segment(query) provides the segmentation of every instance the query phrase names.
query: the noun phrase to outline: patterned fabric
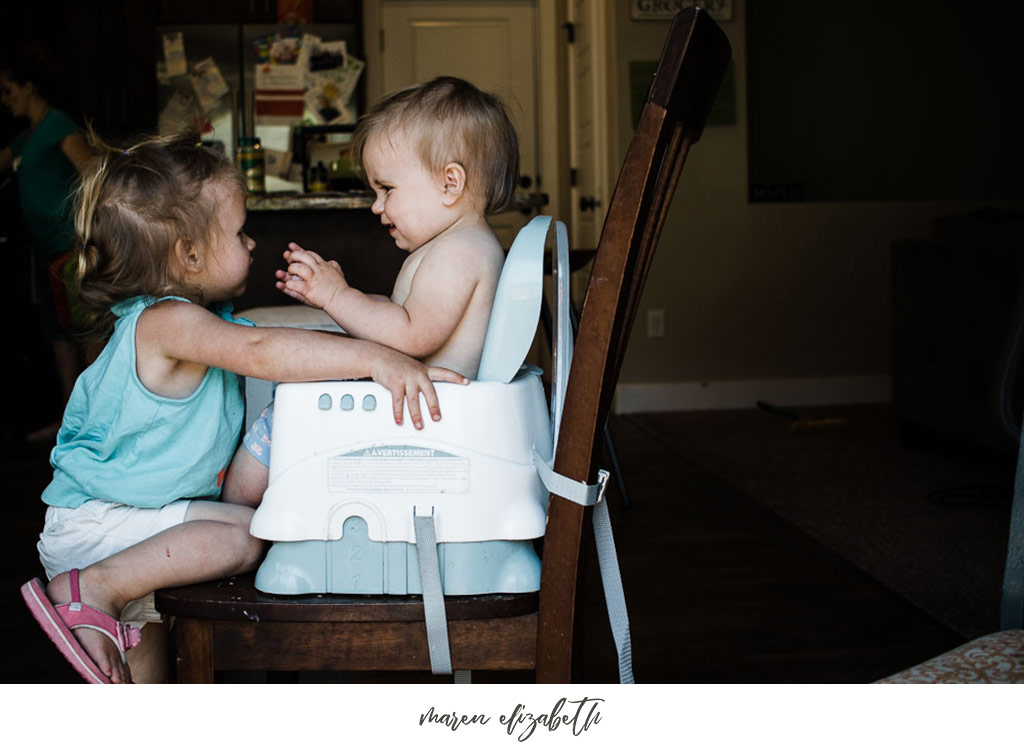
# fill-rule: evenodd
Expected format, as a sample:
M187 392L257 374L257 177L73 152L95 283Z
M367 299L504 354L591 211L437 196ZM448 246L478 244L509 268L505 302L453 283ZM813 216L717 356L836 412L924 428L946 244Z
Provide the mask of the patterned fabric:
M878 681L876 683L1024 683L1024 630L1008 630L981 637L932 659Z
M264 466L269 466L273 417L273 402L266 406L244 436L242 443L252 456Z

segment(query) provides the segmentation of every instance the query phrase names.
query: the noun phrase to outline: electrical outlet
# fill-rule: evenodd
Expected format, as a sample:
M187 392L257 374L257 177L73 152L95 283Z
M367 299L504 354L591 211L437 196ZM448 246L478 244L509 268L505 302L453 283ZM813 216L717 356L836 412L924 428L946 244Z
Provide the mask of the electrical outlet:
M652 309L647 311L647 337L652 338L660 338L664 336L665 332L665 311L662 309Z

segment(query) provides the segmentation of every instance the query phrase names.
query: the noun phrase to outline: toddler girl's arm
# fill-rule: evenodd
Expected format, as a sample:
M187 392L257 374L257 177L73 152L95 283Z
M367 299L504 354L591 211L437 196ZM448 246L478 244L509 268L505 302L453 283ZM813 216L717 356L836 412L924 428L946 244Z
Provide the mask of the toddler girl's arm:
M429 413L435 422L440 419L440 411L432 380L467 383L464 377L446 369L427 367L403 355L374 343L325 333L294 328L256 328L229 323L199 306L180 301L167 301L153 306L141 316L137 336L137 371L144 385L153 392L170 397L183 397L192 393L208 367L216 367L244 375L272 381L309 381L368 377L387 388L392 395L394 420L401 425L406 402L410 418L417 429L423 426L419 397L423 395Z
M289 262L288 270L280 274L279 288L294 297L322 309L350 335L383 344L416 358L423 358L437 351L449 340L464 317L479 283L483 278L492 278L496 282L502 259L499 247L496 258L482 250L477 237L466 235L437 240L415 272L408 296L401 305L388 300L370 296L346 284L338 266L325 261L314 253L292 244L285 257Z

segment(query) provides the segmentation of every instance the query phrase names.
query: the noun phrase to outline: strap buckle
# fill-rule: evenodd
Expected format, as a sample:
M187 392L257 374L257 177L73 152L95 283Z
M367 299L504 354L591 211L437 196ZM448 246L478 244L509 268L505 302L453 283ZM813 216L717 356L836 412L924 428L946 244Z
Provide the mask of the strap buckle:
M551 462L541 456L534 446L532 453L534 464L543 485L551 493L582 506L589 507L599 504L604 498L605 491L610 475L609 471L603 469L599 470L597 482L592 484L575 480L558 473L553 470Z
M608 482L610 478L610 471L603 469L599 469L597 481L597 499L595 504L600 504L605 498L605 493Z

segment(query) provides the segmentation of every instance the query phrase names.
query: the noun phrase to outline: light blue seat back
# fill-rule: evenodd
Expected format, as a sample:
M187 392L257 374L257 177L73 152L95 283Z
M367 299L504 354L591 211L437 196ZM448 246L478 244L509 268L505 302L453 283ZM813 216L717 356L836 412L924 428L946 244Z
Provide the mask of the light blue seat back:
M508 383L521 371L535 336L544 294L544 251L552 217L538 215L519 231L507 255L496 292L478 373L478 380ZM553 340L553 366L551 408L553 436L556 440L565 388L572 356L572 336L569 312L569 283L568 238L564 223L555 222L555 308Z
M535 335L541 309L543 294L543 271L544 249L551 216L538 216L519 231L507 255L497 287L478 372L478 380L508 383L515 377L524 363Z

